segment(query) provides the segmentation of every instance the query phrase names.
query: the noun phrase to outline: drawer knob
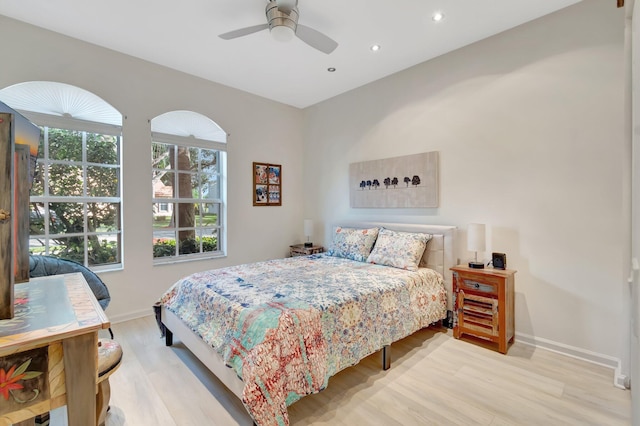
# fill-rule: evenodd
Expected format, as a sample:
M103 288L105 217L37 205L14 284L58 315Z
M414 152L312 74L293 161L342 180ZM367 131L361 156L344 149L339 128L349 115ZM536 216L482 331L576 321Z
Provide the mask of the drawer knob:
M476 282L475 284L474 282L474 286L477 290L478 289L480 288L480 284Z

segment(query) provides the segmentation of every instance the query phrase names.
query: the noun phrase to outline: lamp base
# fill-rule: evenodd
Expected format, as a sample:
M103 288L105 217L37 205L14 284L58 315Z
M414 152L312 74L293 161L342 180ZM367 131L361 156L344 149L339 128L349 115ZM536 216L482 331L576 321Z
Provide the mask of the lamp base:
M471 260L468 264L469 267L473 269L484 269L484 263L480 262L472 261Z
M304 245L304 247L312 247L313 245L313 243L311 242L305 242Z

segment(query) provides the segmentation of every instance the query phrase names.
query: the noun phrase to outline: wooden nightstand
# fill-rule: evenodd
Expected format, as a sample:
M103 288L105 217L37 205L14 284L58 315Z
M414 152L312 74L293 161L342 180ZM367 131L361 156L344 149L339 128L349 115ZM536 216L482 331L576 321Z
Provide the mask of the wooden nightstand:
M505 354L507 350L507 343L513 340L515 332L514 319L514 278L515 270L502 270L490 268L484 269L473 269L462 264L451 268L453 272L454 316L454 328L453 333L455 338L460 338L463 334L467 334L486 339L498 344L498 352Z
M290 255L291 257L308 255L320 253L324 253L324 247L314 245L310 247L305 247L303 244L290 245Z

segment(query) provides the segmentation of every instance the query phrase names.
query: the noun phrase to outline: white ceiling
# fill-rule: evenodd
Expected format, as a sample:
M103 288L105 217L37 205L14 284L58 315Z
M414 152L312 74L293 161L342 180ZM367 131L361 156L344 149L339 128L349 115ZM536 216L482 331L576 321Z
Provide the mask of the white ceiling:
M127 54L293 106L303 108L440 55L578 2L574 0L301 0L298 6L300 16L299 23L313 28L327 35L339 43L338 49L328 55L314 49L297 39L285 43L274 40L267 30L236 39L226 41L219 38L219 34L240 28L265 23L266 0L101 0L62 0L50 1L0 0L0 14ZM443 22L433 22L432 16L436 10L445 14ZM377 43L382 46L378 52L371 52L370 46ZM326 71L330 66L337 69L333 73Z

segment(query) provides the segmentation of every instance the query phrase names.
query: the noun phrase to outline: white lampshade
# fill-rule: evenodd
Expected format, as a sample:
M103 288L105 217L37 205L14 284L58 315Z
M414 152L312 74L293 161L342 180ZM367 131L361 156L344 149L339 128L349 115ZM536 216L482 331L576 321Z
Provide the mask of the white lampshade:
M313 221L310 219L305 219L304 222L304 236L310 238L313 234Z
M467 237L468 251L479 252L485 251L486 243L485 224L471 223L468 227L468 233Z

